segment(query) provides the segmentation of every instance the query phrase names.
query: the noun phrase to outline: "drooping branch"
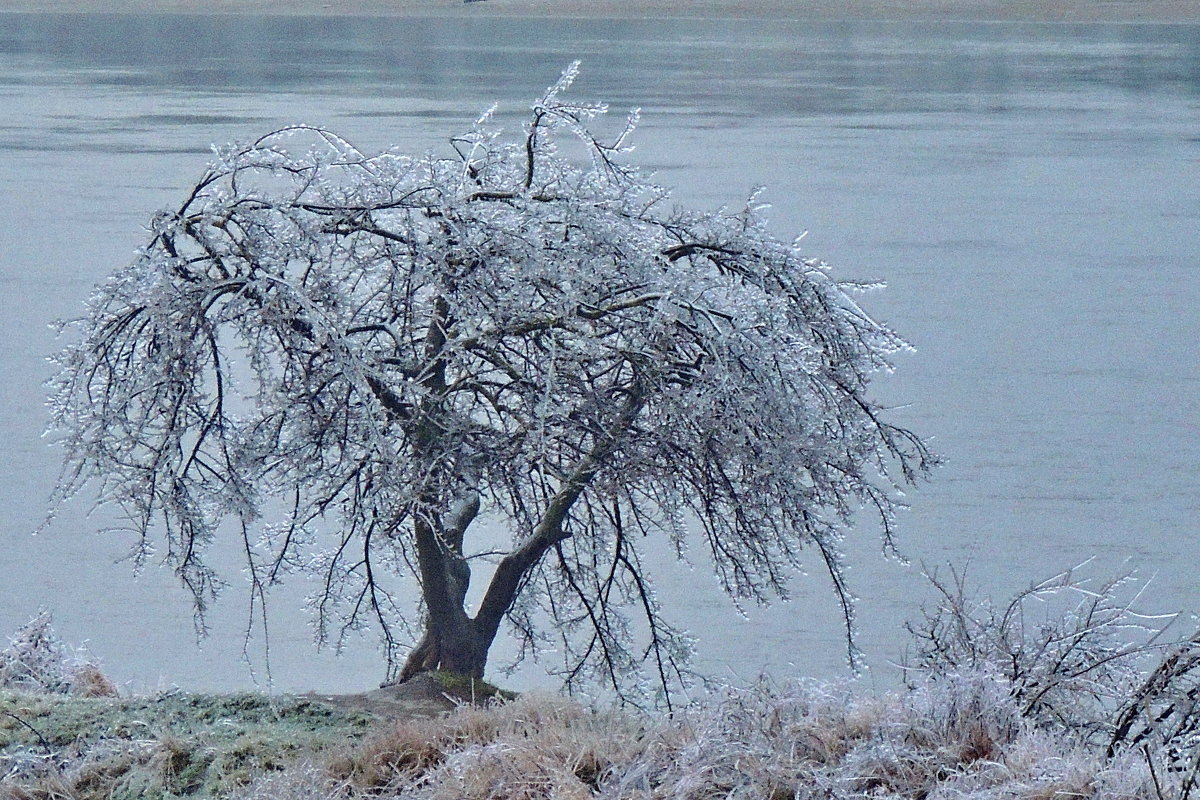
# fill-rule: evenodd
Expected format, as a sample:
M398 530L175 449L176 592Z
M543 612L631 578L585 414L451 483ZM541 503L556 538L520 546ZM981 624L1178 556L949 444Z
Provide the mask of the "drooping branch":
M576 464L547 505L539 522L526 541L502 559L496 568L475 618L481 635L491 642L504 615L512 605L524 577L553 547L572 534L566 523L570 511L597 473L607 466L607 457L622 444L623 435L633 424L644 405L645 400L639 387L629 387L623 406L608 430L598 437L591 450Z

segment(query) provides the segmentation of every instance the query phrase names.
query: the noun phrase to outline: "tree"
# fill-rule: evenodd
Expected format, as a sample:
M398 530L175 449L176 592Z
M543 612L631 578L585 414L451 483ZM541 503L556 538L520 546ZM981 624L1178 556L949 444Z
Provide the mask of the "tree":
M67 457L60 492L67 497L94 480L102 499L123 507L145 558L159 542L202 613L222 583L203 558L224 519L239 525L253 594L258 598L290 571L320 576L315 607L321 640L370 626L380 631L389 666L414 638L399 678L436 667L482 677L489 649L506 618L526 655L556 639L566 682L597 678L619 688L647 660L664 686L679 679L688 640L664 621L641 556L641 537L662 534L681 557L693 537L710 551L720 583L731 596L761 601L782 594L804 547L817 551L850 618L838 542L852 515L865 504L877 512L889 547L898 488L931 466L931 457L916 435L888 423L865 393L869 379L905 342L865 314L823 266L769 235L758 208L700 214L669 208L668 195L621 161L634 120L609 144L589 130L604 107L564 101L574 67L536 103L519 139L510 143L486 114L442 156L365 155L328 131L296 126L223 150L177 210L155 215L145 250L96 293L72 343L61 353L50 405ZM423 601L416 614L395 595L397 581L416 573ZM505 546L471 545L499 525L512 535ZM469 583L480 564L489 565L486 588L468 600Z

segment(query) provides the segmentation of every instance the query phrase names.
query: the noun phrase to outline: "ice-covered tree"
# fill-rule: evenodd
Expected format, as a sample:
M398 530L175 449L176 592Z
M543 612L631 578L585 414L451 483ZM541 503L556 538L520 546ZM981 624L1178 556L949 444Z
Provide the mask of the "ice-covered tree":
M62 355L50 405L66 454L63 495L90 485L125 510L144 555L154 551L178 572L202 611L221 584L204 557L225 522L244 539L245 564L257 597L291 571L317 576L320 587L313 600L322 638L374 626L401 678L435 667L478 676L505 620L525 653L554 650L567 683L593 678L621 687L647 663L664 685L678 679L687 639L665 622L643 561L643 536L665 537L681 557L689 545L707 548L721 585L732 597L759 600L783 594L804 549L815 551L849 615L838 542L855 512L868 506L890 541L898 488L929 467L931 459L918 437L890 423L865 393L869 379L905 342L859 309L849 285L768 232L757 208L701 213L680 210L623 159L631 123L609 143L590 130L603 107L564 100L574 68L535 103L521 135L508 139L488 115L439 155L363 154L329 131L296 126L220 151L179 209L157 214L140 256L97 291ZM395 588L416 574L420 607L405 607Z

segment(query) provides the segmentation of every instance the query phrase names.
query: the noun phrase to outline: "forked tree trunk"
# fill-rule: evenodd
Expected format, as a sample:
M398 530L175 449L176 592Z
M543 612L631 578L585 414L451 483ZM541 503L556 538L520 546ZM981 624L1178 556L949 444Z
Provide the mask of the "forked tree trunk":
M398 677L401 683L421 672L441 670L482 679L486 665L487 654L495 634L494 630L485 636L477 620L466 615L465 602L471 578L470 568L461 554L464 531L479 512L479 496L472 494L463 499L435 529L428 518L418 518L413 527L426 611L425 630L420 641L409 654Z
M429 622L420 641L409 654L397 679L400 684L423 672L441 670L479 679L483 679L490 642L482 642L476 631L472 620L467 620L468 624L456 631L434 632Z
M547 552L569 536L564 527L567 514L599 469L602 462L640 412L644 401L641 390L631 388L620 412L605 436L599 437L593 449L580 459L548 504L540 521L526 541L499 561L474 617L468 617L464 604L471 576L469 566L461 554L464 532L480 511L479 495L471 494L448 518L446 526L436 530L424 516L417 519L413 529L427 615L424 636L407 658L398 678L401 683L422 672L440 669L482 679L489 651L503 618L518 596L523 579Z

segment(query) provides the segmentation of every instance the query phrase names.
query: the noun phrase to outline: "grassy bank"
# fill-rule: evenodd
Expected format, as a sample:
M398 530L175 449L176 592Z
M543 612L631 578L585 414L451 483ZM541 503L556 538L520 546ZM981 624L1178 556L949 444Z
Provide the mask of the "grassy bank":
M943 601L912 626L913 646L904 687L881 694L860 683L772 682L708 689L669 714L592 706L553 696L493 696L483 705L470 704L490 693L483 687L428 674L400 687L347 696L192 695L180 692L120 698L99 668L56 640L44 615L19 632L0 655L0 800L91 800L202 797L260 800L404 798L408 800L680 800L820 798L1190 800L1200 777L1200 632L1170 640L1131 609L1125 579L1094 583L1068 572L1032 586L1005 605L969 601L960 580L937 582ZM1053 615L1039 612L1058 598L1069 601Z
M309 700L175 694L130 699L53 697L11 692L0 695L0 768L7 773L0 796L12 799L225 797L260 800L317 800L321 798L444 798L448 800L530 798L760 798L767 800L808 797L1148 798L1175 796L1174 774L1156 775L1135 750L1106 758L1067 737L1022 719L1009 687L999 678L976 673L877 698L845 686L792 685L726 689L669 718L612 710L598 711L564 699L525 697L489 708L464 707L438 718L381 719L364 713L347 714Z
M262 775L287 768L299 761L361 739L373 724L369 713L345 712L302 698L275 700L259 695L191 695L177 692L136 698L89 697L9 691L0 693L0 774L6 775L3 785L9 797L154 798L195 795L222 796Z

